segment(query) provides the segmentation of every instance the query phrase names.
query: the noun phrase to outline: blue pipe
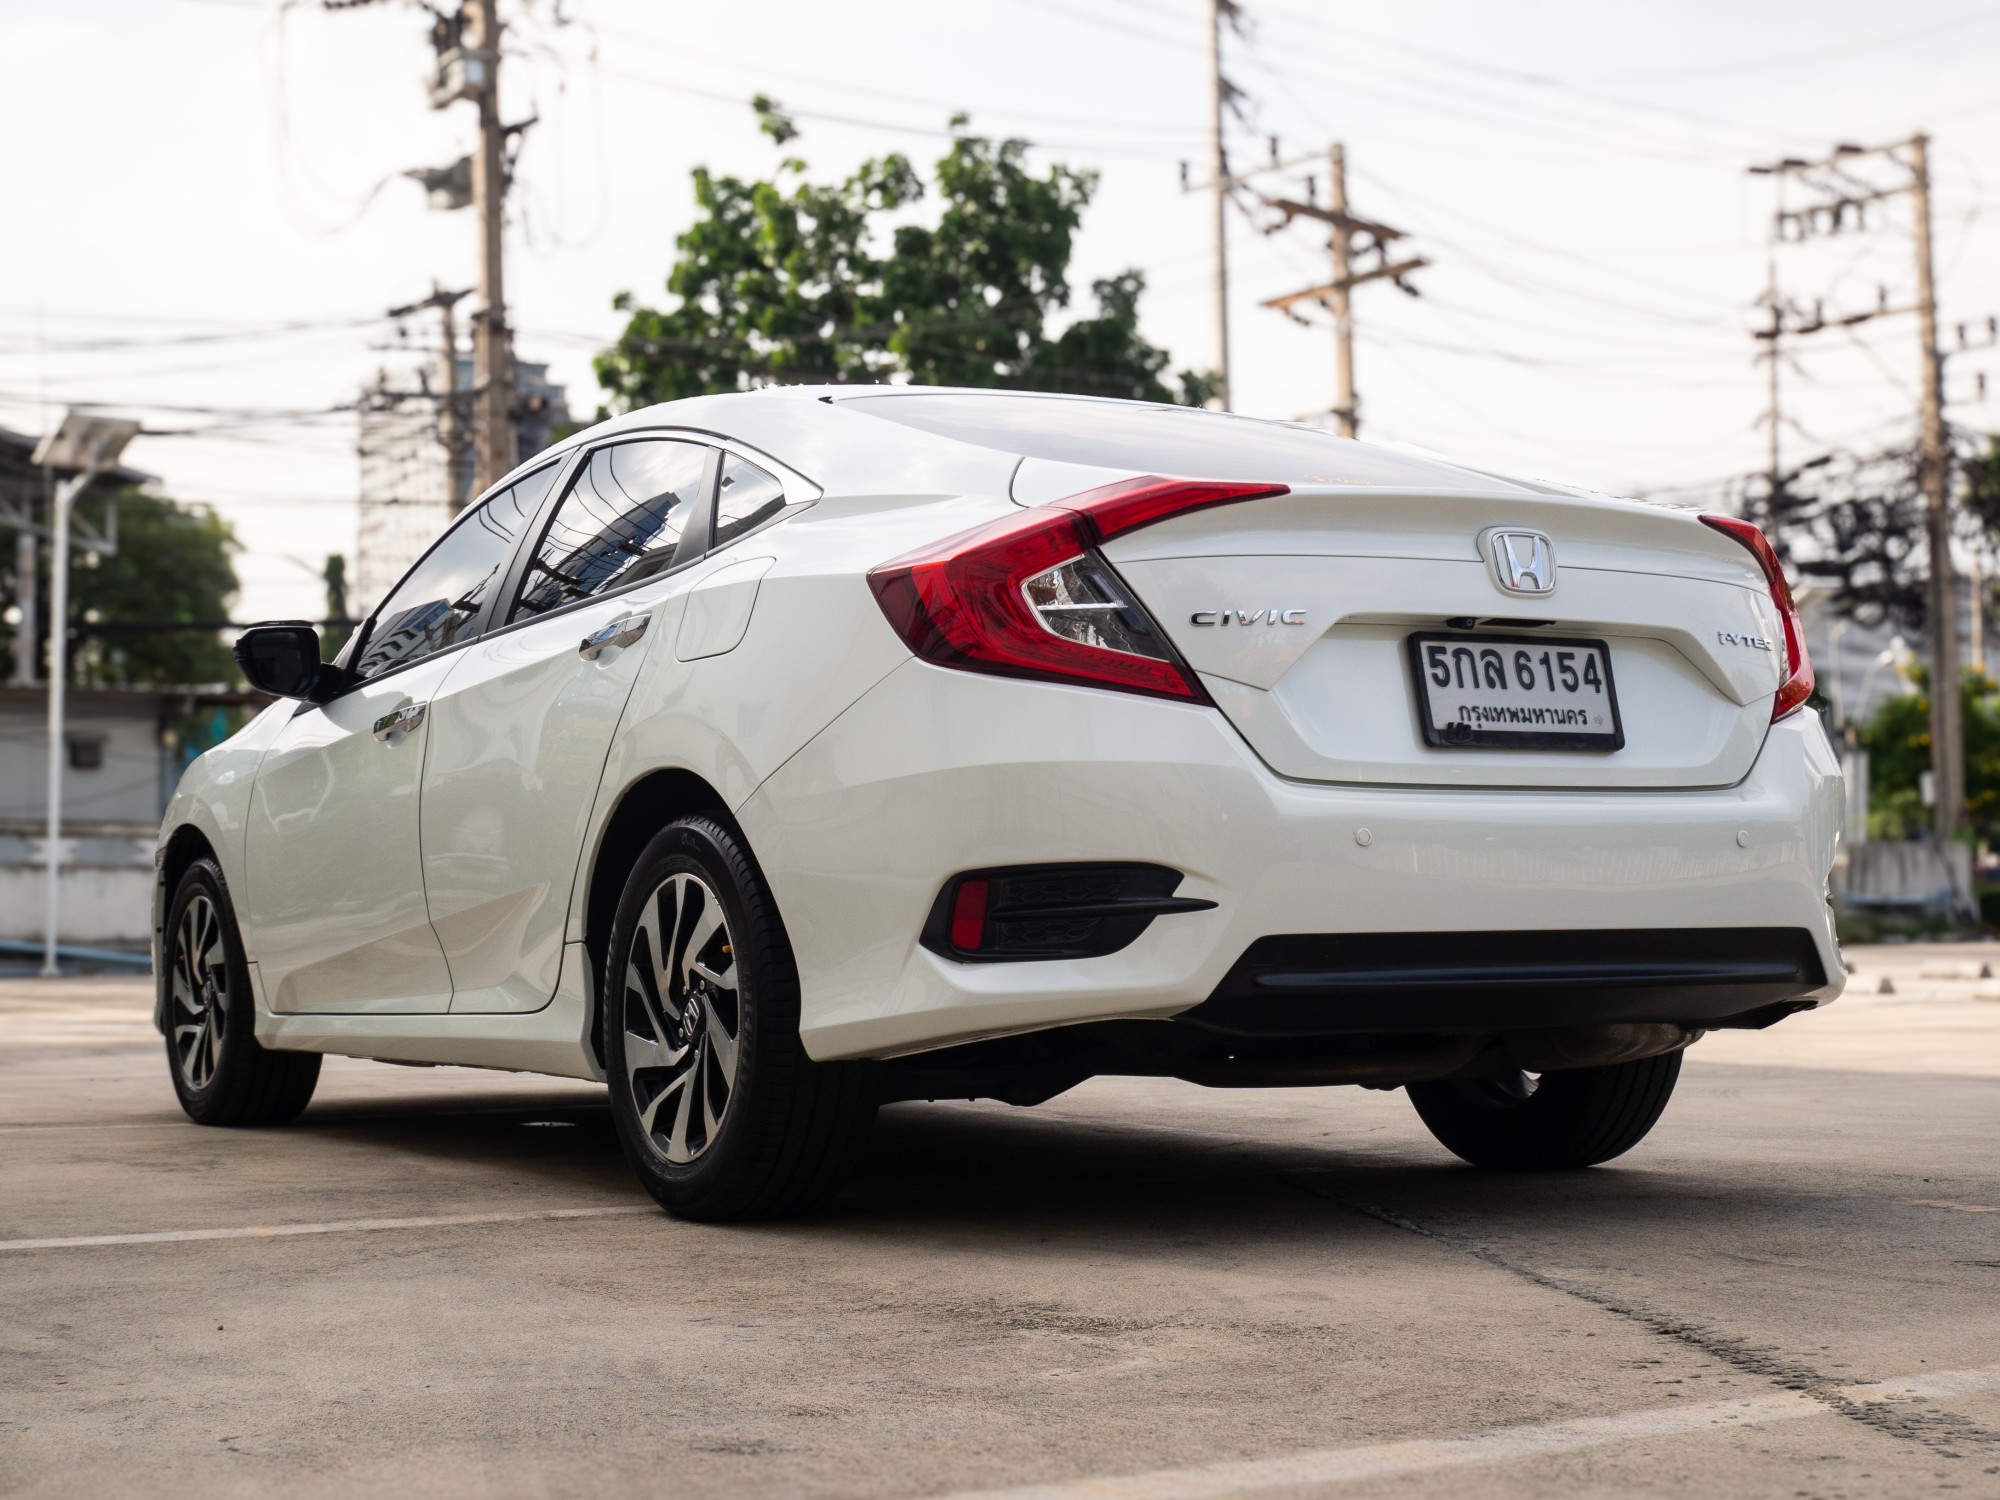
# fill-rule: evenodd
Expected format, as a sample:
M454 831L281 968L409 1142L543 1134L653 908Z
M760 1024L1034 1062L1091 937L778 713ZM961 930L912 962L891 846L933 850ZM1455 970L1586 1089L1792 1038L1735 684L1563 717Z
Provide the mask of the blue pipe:
M59 944L57 950L57 960L67 959L85 962L150 969L152 962L150 954L137 954L129 952L63 945ZM40 942L0 939L0 954L14 954L39 957L45 953L45 945Z

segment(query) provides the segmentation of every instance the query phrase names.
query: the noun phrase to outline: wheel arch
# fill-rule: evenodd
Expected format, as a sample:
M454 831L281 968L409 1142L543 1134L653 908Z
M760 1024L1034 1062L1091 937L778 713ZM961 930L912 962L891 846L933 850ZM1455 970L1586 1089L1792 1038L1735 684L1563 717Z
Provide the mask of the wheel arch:
M583 884L583 940L593 976L604 975L611 931L625 883L644 848L660 830L679 818L702 812L717 817L741 836L740 828L721 793L701 775L682 768L653 769L623 789L605 819ZM593 985L591 1038L598 1057L602 1058L601 1017L602 984Z
M220 865L219 856L208 835L193 823L183 823L170 834L160 850L157 868L153 921L155 989L154 1022L156 1029L165 1035L167 992L166 976L167 940L165 925L172 896L186 870L199 859L208 858Z

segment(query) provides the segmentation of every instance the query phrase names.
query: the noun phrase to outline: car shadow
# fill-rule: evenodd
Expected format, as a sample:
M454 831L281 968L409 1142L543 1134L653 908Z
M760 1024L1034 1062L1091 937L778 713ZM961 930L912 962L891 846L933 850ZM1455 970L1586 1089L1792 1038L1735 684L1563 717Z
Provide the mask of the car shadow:
M898 1104L881 1111L865 1161L838 1199L811 1217L717 1232L851 1236L949 1244L963 1234L1024 1244L1081 1235L1130 1250L1202 1236L1218 1242L1377 1234L1406 1215L1445 1226L1537 1222L1545 1229L1716 1214L1781 1217L1787 1210L1765 1190L1678 1162L1669 1168L1636 1159L1585 1172L1498 1174L1468 1169L1413 1132L1386 1142L1364 1130L1306 1140L1258 1136L1241 1121L1217 1121L1191 1089L1185 1124L969 1104ZM562 1194L564 1189L644 1202L620 1151L608 1107L573 1089L546 1091L502 1086L490 1094L462 1091L432 1099L344 1100L317 1104L290 1129L386 1158L413 1154Z

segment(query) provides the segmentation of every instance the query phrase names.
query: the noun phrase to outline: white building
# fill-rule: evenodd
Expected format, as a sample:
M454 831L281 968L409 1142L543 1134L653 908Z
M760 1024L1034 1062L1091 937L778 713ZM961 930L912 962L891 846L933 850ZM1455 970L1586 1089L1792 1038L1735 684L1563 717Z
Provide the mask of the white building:
M259 696L216 688L72 688L67 693L60 935L64 943L132 947L149 942L154 846L167 801L188 759L233 730L245 710L269 701ZM47 696L45 688L0 687L0 941L40 943L43 939L46 879Z

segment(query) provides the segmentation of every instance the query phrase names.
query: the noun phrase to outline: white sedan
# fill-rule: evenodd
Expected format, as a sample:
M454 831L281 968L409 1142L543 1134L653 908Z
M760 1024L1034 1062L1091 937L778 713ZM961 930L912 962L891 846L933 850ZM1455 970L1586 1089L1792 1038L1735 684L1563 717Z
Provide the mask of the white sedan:
M1554 1170L1595 1164L1632 1148L1662 1113L1687 1045L1714 1027L1756 1028L1835 998L1844 981L1825 894L1844 800L1788 587L1766 540L1748 523L1511 478L1280 423L1136 403L986 391L845 387L694 398L615 418L532 460L458 518L329 664L301 622L253 627L236 648L248 679L281 699L187 771L164 821L158 853L157 1020L183 1107L205 1124L278 1123L307 1106L324 1052L603 1079L626 1152L647 1189L674 1213L715 1219L798 1211L835 1191L883 1100L988 1097L1031 1106L1099 1073L1176 1077L1211 1086L1401 1085L1442 1144L1479 1166Z

